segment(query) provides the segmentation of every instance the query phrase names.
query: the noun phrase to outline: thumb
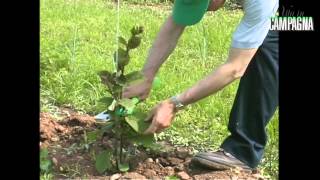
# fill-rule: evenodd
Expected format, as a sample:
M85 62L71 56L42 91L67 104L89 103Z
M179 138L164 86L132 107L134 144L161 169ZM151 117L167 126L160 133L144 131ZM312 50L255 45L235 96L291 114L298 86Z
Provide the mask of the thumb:
M157 126L156 122L152 117L151 120L152 118L152 123L151 124L147 130L145 130L143 134L147 135L150 134L154 134L157 130Z
M144 93L140 95L139 98L141 101L142 101L146 99L147 99L148 95L149 94Z
M151 121L152 120L157 108L158 107L154 107L149 113L147 117L146 117L144 121L147 122Z
M130 89L125 89L127 90L124 90L122 94L122 98L126 98L130 99L131 98L138 97L140 100L140 97L136 95L136 93Z
M130 98L131 94L129 89L124 89L122 93L122 97L125 98Z

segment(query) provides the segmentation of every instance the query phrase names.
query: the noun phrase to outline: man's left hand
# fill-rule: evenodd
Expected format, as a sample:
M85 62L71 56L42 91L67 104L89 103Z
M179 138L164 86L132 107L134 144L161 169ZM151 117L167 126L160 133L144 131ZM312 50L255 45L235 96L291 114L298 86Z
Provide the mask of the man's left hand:
M172 121L173 120L176 113L175 106L170 100L166 100L162 102L154 107L151 111L149 115L146 119L145 121L152 121L151 125L149 127L144 133L144 134L148 134L159 133L166 128L167 128L171 125Z

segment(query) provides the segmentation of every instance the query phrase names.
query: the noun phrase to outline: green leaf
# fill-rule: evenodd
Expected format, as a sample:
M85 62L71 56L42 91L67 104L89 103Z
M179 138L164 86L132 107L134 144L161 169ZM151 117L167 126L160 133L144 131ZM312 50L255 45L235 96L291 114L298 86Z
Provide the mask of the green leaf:
M109 105L113 102L113 98L111 97L104 97L100 99L99 98L99 102L101 102L107 105Z
M164 147L159 144L155 142L153 144L149 144L145 145L141 144L145 147L151 149L154 151L158 152L162 150L163 148Z
M113 111L114 111L115 107L116 107L116 103L117 103L114 99L113 102L109 105L108 110Z
M128 52L122 48L119 48L118 51L116 51L114 53L114 62L115 62L119 63L117 64L118 70L123 70L124 66L126 66L129 62L130 58ZM117 53L118 52L118 62L117 59Z
M138 145L141 145L145 147L145 148L149 148L154 146L155 144L155 140L154 135L139 135L141 134L135 136L131 136L129 137L129 141L130 141Z
M143 81L144 79L144 75L139 71L135 71L130 73L126 75L125 76L127 85L128 84L132 84Z
M117 109L115 112L116 115L120 116L124 116L125 115L125 111L124 108L119 108L121 109Z
M124 98L124 99L119 100L118 103L119 104L125 108L127 109L131 109L135 107L136 105L136 101L131 99Z
M126 109L126 114L128 115L132 115L134 113L134 109L136 108L130 108Z
M134 26L131 30L132 37L133 35L137 35L143 33L144 29L143 26Z
M127 163L123 164L119 163L118 165L118 169L122 172L127 172L129 169L129 164Z
M96 160L95 165L96 169L100 174L106 171L107 170L109 170L112 166L111 160L112 156L112 152L107 150L105 150L100 153L100 154L96 156Z
M126 39L120 36L119 39L118 37L119 43L120 43L126 46L127 46L127 41L125 40Z
M131 30L131 37L128 42L127 45L128 50L137 48L140 45L141 41L141 33L143 33L143 27L141 26L139 27L135 26L137 27L133 27Z
M120 85L115 85L112 90L112 92L114 96L113 95L114 99L117 95L122 93L123 87Z
M126 78L122 75L120 75L120 76L115 79L115 80L117 83L118 84L122 86L124 86L126 83Z
M134 49L138 47L140 45L141 41L141 37L137 36L133 36L129 39L127 47L129 49Z
M116 83L113 78L113 76L110 72L106 71L102 71L97 74L100 76L100 77L103 84L107 85L107 86L109 90L109 91L113 92L113 88Z
M147 116L145 113L141 112L137 112L133 113L133 114L126 117L125 120L136 132L141 133L142 133L149 127L150 123L151 122L146 122L144 121Z
M136 104L137 104L141 101L139 99L135 97L136 98L132 98L132 101Z
M109 123L105 125L105 126L101 128L101 132L103 135L103 133L108 131L109 130L114 126L114 122L109 122Z
M95 142L98 138L102 136L102 135L100 130L96 130L94 131L88 132L86 133L87 139L87 143L91 143Z
M134 98L130 99L122 99L117 103L123 106L124 108L125 106L125 114L129 115L133 114L134 110L136 106L140 101L138 98Z

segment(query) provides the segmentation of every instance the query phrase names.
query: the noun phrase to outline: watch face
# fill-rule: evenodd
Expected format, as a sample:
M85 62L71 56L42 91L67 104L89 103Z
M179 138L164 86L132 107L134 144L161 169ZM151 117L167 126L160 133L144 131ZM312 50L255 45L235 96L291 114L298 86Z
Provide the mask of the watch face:
M177 100L177 106L179 107L183 107L184 105L182 103Z
M171 98L171 101L176 105L174 106L178 109L181 109L184 105L179 102L175 96Z
M176 104L176 108L178 109L182 109L184 107L183 104L182 104L178 102Z

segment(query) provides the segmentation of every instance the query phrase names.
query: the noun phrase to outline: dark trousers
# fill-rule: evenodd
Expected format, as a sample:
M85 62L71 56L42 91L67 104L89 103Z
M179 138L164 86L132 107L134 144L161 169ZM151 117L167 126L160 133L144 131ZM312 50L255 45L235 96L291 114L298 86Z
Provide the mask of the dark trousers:
M230 115L228 128L231 133L230 137L227 137L221 146L225 151L231 154L254 169L258 165L262 158L267 140L266 126L275 112L278 105L279 66L278 55L278 32L270 30L267 36L248 66L247 70L241 79L233 106Z

